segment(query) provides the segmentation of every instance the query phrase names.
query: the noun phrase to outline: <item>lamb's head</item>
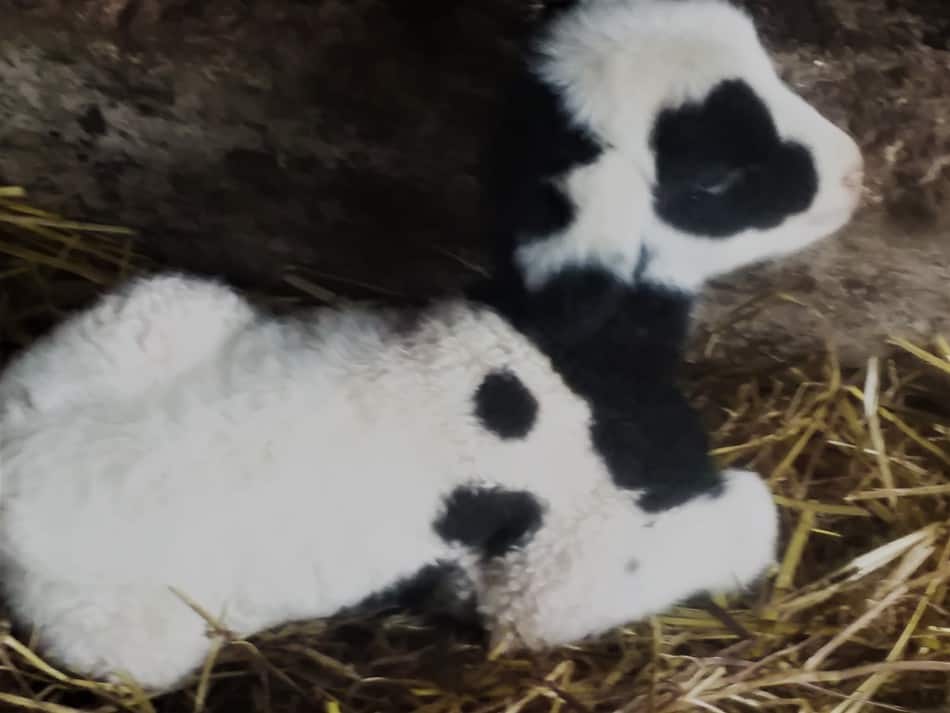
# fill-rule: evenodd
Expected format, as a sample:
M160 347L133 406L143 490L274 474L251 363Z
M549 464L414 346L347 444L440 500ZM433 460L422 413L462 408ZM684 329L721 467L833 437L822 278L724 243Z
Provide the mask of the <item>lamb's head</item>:
M775 560L778 523L776 508L766 484L754 473L731 470L725 474L721 492L698 496L686 503L660 513L644 513L629 492L605 489L597 499L568 513L548 512L543 526L520 549L475 567L474 589L494 642L534 648L570 643L661 611L692 595L710 591L734 591L755 582Z
M511 98L513 114L499 148L509 175L497 174L501 233L514 242L513 257L529 288L538 288L566 268L600 266L628 283L639 273L651 281L686 290L696 289L708 278L754 262L794 252L843 227L858 206L862 187L862 157L855 142L794 92L778 75L749 17L723 0L588 0L558 11L544 24L522 85Z

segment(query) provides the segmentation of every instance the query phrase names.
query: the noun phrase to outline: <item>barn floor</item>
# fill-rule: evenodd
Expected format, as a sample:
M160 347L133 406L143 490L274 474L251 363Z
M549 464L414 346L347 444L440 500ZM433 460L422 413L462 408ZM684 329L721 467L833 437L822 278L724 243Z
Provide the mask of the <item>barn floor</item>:
M151 700L136 691L71 679L37 659L21 641L0 632L0 709L47 711L426 711L645 712L790 710L841 713L881 711L950 712L950 344L950 264L950 4L942 0L749 0L789 81L860 139L868 162L867 206L847 231L797 259L731 276L715 284L702 308L685 383L706 415L722 462L755 468L769 478L782 504L786 546L781 566L760 594L725 603L729 617L686 608L583 646L532 658L504 656L490 661L477 643L401 615L300 624L224 648L215 671L180 693ZM348 296L416 295L455 288L486 263L478 223L477 159L497 107L497 95L532 6L510 0L421 2L249 0L28 0L5 8L0 36L0 185L26 187L29 201L0 187L0 362L98 290L137 269L164 265L223 275L279 306ZM61 223L58 217L134 227L134 237ZM866 393L867 369L880 369L880 388Z

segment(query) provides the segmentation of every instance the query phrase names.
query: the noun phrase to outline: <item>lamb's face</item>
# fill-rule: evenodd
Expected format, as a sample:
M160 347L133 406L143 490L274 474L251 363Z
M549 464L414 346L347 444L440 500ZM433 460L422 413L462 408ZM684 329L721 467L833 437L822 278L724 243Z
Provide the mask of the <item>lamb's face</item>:
M571 262L597 261L629 280L638 267L655 281L692 290L710 277L753 262L790 253L836 231L848 221L859 203L862 185L862 158L855 142L791 90L777 74L748 17L721 0L603 0L581 4L557 17L540 45L541 57L534 70L555 90L575 125L596 149L560 177L558 184L574 207L571 221L557 238L525 245L518 257L535 284Z
M504 640L534 648L569 643L662 611L692 595L707 591L734 591L752 583L772 564L775 555L778 526L776 509L767 486L753 473L734 471L726 473L721 493L700 496L672 510L647 515L635 505L635 498L618 491L603 492L601 501L565 517L549 512L544 524L521 549L479 568L475 583L477 595L496 644Z

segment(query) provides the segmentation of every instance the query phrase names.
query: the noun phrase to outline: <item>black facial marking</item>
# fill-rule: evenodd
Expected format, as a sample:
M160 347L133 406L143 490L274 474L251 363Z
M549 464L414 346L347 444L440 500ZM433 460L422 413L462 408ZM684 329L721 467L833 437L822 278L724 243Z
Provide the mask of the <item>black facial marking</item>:
M539 501L529 492L507 490L496 487L483 487L471 485L456 488L446 499L444 511L434 523L435 532L445 541L460 544L477 551L486 559L499 557L519 546L525 544L541 525L543 517L543 509Z
M656 121L651 140L656 159L657 183L654 194L655 209L660 217L673 227L690 233L713 237L724 237L752 228L763 230L778 226L788 217L809 209L818 188L818 177L810 151L798 143L781 140L767 106L748 84L740 79L722 81L702 102L686 104L661 112Z
M530 432L536 420L538 411L538 402L531 392L516 375L508 371L493 371L485 377L474 395L475 414L486 429L505 440L525 438Z
M538 291L527 291L514 280L499 280L472 293L496 308L543 351L568 387L587 402L592 412L591 439L619 488L643 491L638 504L649 512L663 511L705 493L717 493L722 487L721 476L710 459L706 432L701 421L678 388L675 377L688 331L692 296L648 284L632 287L621 283L599 268L565 269Z

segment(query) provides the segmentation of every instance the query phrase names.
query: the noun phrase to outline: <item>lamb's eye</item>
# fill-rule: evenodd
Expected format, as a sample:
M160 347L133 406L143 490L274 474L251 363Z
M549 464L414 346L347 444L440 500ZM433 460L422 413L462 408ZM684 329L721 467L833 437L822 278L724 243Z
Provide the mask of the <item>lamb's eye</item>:
M728 171L715 173L699 177L693 184L694 188L697 192L714 196L719 196L724 194L741 180L745 172L741 169L735 169Z

